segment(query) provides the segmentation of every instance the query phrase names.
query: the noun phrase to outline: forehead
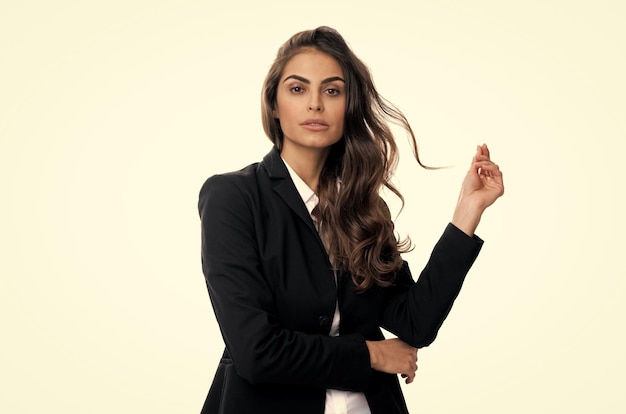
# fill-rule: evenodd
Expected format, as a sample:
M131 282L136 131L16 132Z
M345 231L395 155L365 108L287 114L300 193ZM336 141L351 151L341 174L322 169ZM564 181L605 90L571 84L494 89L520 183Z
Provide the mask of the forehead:
M292 57L285 66L281 78L281 80L291 75L298 75L313 81L324 79L331 77L338 76L343 78L343 71L340 65L334 58L327 54L315 49L305 49Z

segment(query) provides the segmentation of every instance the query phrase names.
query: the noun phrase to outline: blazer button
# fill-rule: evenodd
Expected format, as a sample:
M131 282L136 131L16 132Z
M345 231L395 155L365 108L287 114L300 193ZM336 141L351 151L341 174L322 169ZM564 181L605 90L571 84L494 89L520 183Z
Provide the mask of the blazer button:
M323 315L319 317L319 325L323 327L327 325L329 325L328 324L330 320L328 316Z

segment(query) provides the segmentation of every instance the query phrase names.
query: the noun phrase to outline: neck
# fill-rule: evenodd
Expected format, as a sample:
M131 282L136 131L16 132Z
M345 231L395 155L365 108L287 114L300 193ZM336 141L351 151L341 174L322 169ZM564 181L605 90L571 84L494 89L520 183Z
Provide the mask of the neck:
M281 152L281 156L298 175L311 189L317 193L318 184L320 175L329 152L329 148L321 149L301 150L295 151L289 147L284 147Z

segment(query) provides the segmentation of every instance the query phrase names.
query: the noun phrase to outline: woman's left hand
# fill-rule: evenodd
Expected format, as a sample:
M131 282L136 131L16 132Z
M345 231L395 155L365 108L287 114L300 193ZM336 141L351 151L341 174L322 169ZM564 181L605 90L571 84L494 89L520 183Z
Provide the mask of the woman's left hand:
M476 228L485 209L494 203L504 192L503 177L498 165L491 161L489 149L485 143L484 145L477 146L477 150L473 158L471 166L464 179L452 223L469 235L473 235Z
M473 158L471 166L463 182L461 192L460 198L464 198L484 210L496 201L504 192L503 177L498 165L491 161L489 149L486 144L478 146L476 153Z

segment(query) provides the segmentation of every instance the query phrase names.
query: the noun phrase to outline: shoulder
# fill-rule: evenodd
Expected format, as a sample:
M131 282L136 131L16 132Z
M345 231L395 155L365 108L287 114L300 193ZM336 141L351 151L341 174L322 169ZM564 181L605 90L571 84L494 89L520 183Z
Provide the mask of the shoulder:
M213 175L204 182L200 190L198 207L201 213L208 206L223 206L227 208L231 205L240 203L257 191L257 174L259 163L255 163L249 165L241 170Z
M238 208L257 208L262 203L261 199L266 201L273 193L272 189L278 181L290 177L277 149L273 147L271 151L259 162L248 165L240 170L211 176L204 183L200 191L198 206L201 214L208 209L215 210L234 210Z
M210 177L204 182L200 191L200 194L212 191L227 191L228 189L246 187L255 182L259 163L253 163L241 169L241 170L217 174Z

